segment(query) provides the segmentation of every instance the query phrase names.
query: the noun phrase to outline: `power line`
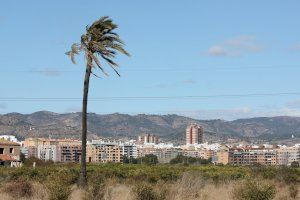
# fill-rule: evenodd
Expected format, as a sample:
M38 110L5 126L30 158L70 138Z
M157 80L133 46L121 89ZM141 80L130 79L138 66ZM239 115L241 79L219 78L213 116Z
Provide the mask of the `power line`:
M153 100L197 100L201 99L220 98L235 98L256 97L262 97L283 96L296 96L300 95L300 92L285 92L283 93L260 93L238 94L227 94L207 95L175 96L133 96L107 97L103 97L89 98L89 101L132 101ZM83 100L81 98L73 97L0 97L0 101L79 101Z
M255 66L248 66L228 67L213 66L209 67L187 67L183 68L169 67L168 68L164 67L158 68L159 67L152 68L146 67L148 68L139 67L141 68L128 68L124 67L120 68L121 70L130 71L168 71L166 72L175 71L202 71L219 70L223 71L230 70L251 70L278 69L284 69L289 68L300 69L300 66L296 65L277 65L273 66L261 65L257 65ZM54 68L46 68L48 69L35 70L37 69L29 70L0 70L0 73L71 73L82 72L79 70L58 70Z

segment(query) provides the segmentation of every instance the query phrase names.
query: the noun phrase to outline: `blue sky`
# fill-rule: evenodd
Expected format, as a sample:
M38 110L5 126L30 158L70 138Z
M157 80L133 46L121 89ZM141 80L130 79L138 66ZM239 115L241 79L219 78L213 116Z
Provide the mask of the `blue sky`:
M246 117L287 115L300 116L300 95L296 94L279 95L279 93L300 93L299 79L300 69L300 38L299 13L300 2L296 0L262 0L243 1L238 0L182 1L178 0L152 1L133 0L129 1L91 1L75 0L71 1L19 1L13 0L2 2L0 8L0 91L0 113L16 112L29 113L41 110L47 110L60 113L80 111L84 68L84 61L79 56L77 65L73 65L64 54L73 42L78 42L87 25L102 16L109 15L119 26L118 32L126 43L127 50L133 55L129 58L120 55L117 60L120 65L120 79L109 70L111 76L100 79L93 77L91 81L89 111L96 113L112 113L116 112L134 114L142 113L169 114L175 113L202 119L220 118L229 120ZM113 100L109 97L175 97L181 97L173 99L123 99ZM58 100L37 101L36 98L62 98ZM242 96L246 94L273 94L275 95ZM190 98L184 96L203 96L198 98ZM109 98L101 101L95 98ZM76 98L75 100L68 100L64 98Z

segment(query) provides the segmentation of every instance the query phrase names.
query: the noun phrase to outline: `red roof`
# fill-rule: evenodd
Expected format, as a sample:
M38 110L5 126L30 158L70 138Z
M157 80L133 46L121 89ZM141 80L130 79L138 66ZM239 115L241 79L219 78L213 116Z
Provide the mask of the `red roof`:
M0 156L0 161L16 161L18 160L14 158L9 155L3 154L1 155Z

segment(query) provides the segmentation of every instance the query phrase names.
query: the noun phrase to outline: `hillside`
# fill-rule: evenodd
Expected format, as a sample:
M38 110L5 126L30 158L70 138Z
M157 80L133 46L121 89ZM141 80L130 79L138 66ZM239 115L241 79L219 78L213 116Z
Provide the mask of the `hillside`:
M300 137L300 118L296 117L263 117L247 119L241 119L232 121L216 120L196 120L191 118L175 115L149 115L141 114L137 115L117 114L98 115L98 114L91 113L88 115L89 133L89 138L106 137L126 137L133 138L142 133L152 133L160 136L161 138L176 141L182 141L184 138L185 128L190 122L195 122L203 126L205 130L206 140L209 141L223 140L227 138L252 139L250 140L264 139L268 140L289 138L292 134L297 137ZM52 137L79 137L81 125L81 113L73 113L59 114L46 111L42 111L29 114L10 113L8 114L0 115L0 134L12 134L22 138L35 136Z

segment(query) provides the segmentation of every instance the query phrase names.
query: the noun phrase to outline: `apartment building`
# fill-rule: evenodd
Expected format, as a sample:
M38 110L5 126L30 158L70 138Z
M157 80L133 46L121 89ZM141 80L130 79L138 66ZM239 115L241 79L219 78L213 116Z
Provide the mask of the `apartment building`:
M212 162L216 164L220 164L227 165L229 162L229 152L227 151L217 151L216 153L215 151L212 157Z
M126 156L128 158L137 158L137 146L135 144L131 143L121 143L120 146L121 146L121 150L122 156Z
M30 146L26 147L22 147L22 152L26 153L25 154L25 158L35 157L38 158L38 153L37 146Z
M157 144L159 140L160 139L156 136L152 134L146 134L138 136L138 142L144 144L150 143Z
M204 142L204 138L203 140L204 135L204 131L203 127L198 125L194 123L190 125L186 128L186 143L187 145L200 144Z
M76 145L81 145L81 141L80 140L70 139L64 138L66 139L61 139L43 138L26 138L23 143L23 146L26 147L32 147L32 146L36 147L41 146L58 145L67 145L71 144Z
M81 160L82 150L82 146L77 144L59 144L61 145L57 145L57 154L56 152L57 157L57 161L60 162L80 162Z
M276 148L277 158L277 164L280 165L285 165L290 166L292 162L299 162L300 164L300 146L294 146L292 147L281 147L277 149Z
M182 151L181 150L172 148L173 149L156 149L151 152L148 153L151 154L152 154L157 156L159 164L160 163L168 163L173 159L177 157L178 155L182 155Z
M254 148L248 147L244 147L246 148L233 148L229 149L229 155L228 153L229 160L229 164L236 165L253 165L257 164L266 165L275 165L277 164L276 159L276 150L274 149Z
M212 157L213 153L213 151L211 150L201 149L198 149L194 150L184 150L183 153L184 156L199 158L206 159L210 159Z
M80 140L68 139L62 139L40 138L27 138L23 143L22 152L24 152L26 158L35 157L45 161L64 162L79 162L81 159L81 153L82 149L81 146L81 142Z
M97 163L104 163L111 162L118 163L123 161L122 149L120 145L117 143L106 142L100 141L92 141L92 143L90 144L88 144L87 151L87 160L88 162Z

